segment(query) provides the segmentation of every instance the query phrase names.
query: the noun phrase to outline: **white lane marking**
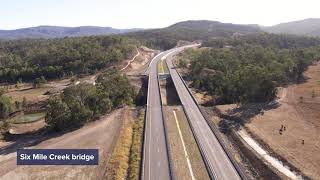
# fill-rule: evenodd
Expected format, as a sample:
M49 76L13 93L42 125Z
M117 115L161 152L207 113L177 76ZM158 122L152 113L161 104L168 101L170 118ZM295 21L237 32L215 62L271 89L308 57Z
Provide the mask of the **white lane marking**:
M190 161L186 148L185 143L183 139L179 124L178 119L177 121L176 111L174 110L173 112L175 120L178 130L180 138L182 143L185 156L185 157L187 161L188 166L191 177L192 180L196 180L195 179L191 165Z
M189 95L187 90L179 76L177 71L173 69L171 69L173 66L170 58L167 62L167 65L168 63L170 67L169 68L170 73L173 79L174 84L176 87L176 88L181 90L182 88L182 92L178 91L178 94L182 102L181 102L185 109L189 109L190 108L187 102L189 101L184 102L185 99L189 97L188 95ZM218 179L216 174L212 166L209 161L209 167L212 171L214 178L214 179ZM199 125L200 125L198 121L195 122L198 122L194 124L192 120L191 122L191 126L198 126L198 128L195 128L193 129L197 131L199 129ZM203 145L204 144L200 144L200 147L203 151L205 156L209 155L208 154L206 151L206 149L202 147ZM196 139L200 139L200 138L196 136L199 135L199 132L197 132L195 137ZM193 116L193 113L190 113L186 112L190 115ZM198 118L192 117L192 119L196 119ZM178 80L176 81L175 82L175 77ZM191 107L191 111L193 110ZM201 132L200 135L202 136ZM212 149L210 148L209 148L210 150ZM207 140L206 137L205 139ZM206 158L208 158L207 156ZM184 98L181 98L182 97Z
M147 105L147 114L149 111L149 121L150 137L152 132L151 123L151 113L150 102L150 98L151 80L151 70L150 70L154 60L158 58L160 56L166 52L162 52L153 57L153 58L149 64L147 70L146 68L145 74L149 73L148 82ZM151 137L148 138L149 150L148 155L149 159L148 164L148 171L149 171L148 175L148 179L150 180L151 178L151 169L150 152L151 146L150 139ZM174 52L169 52L166 57L170 54ZM145 173L143 167L143 177ZM160 166L160 161L158 164L159 168ZM159 141L159 139L156 140ZM188 47L190 46L185 46ZM144 162L143 163L144 165Z
M151 84L151 74L149 74L148 81L147 103L147 115L149 112L149 121L147 116L146 121L148 120L148 122L145 122L149 124L149 130L150 134L149 132L148 143L148 151L149 149L148 154L148 180L152 179L151 178L151 166L150 153L151 149L150 138L152 137L150 137L152 133L151 122L151 116L150 99L150 90L152 85ZM145 171L143 174L144 175Z
M158 154L160 151L158 146L157 149Z
M195 132L195 138L199 141L200 139L204 139L205 141L205 143L201 143L200 142L199 147L203 152L204 157L205 155L205 159L209 159L210 158L209 155L210 154L214 155L215 152L214 151L212 148L212 147L208 141L207 135L205 135L205 131L202 130L204 129L202 125L201 123L200 125L199 119L198 119L194 116L194 108L189 108L189 107L186 103L185 107L188 107L185 109L191 109L185 113L189 114L190 119L198 120L196 121L191 121L191 125L193 128ZM214 165L211 162L213 161L208 161L208 165L210 170L211 170L212 174L214 177L213 179L218 179L217 175L214 168L213 169ZM217 161L216 156L213 156L214 159L212 160L218 164L219 164L219 161ZM210 153L208 153L207 149L209 149ZM192 110L193 112L191 112ZM203 142L202 140L201 142ZM207 148L205 148L206 146ZM227 179L226 177L225 179Z

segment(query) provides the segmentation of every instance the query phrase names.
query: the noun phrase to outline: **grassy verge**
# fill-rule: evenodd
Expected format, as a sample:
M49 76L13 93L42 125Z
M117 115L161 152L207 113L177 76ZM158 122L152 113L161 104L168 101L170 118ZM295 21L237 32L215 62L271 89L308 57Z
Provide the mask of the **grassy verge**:
M144 109L139 110L139 118L133 122L132 117L132 110L126 110L124 117L124 123L120 133L120 137L117 141L116 146L111 157L108 167L106 172L105 179L112 180L121 180L125 179L134 180L138 180L140 176L139 177L141 159L142 143L142 139L144 123Z
M165 60L161 60L163 59L159 60L157 65L158 69L158 73L168 73L169 72L166 64Z
M133 134L132 123L133 123L131 119L130 120L131 113L127 110L126 109L124 123L120 133L120 136L117 142L114 150L112 155L105 175L105 179L112 180L121 180L125 179L129 165L130 148L131 148Z
M183 147L178 130L174 115L173 116L173 111L176 111L177 119L179 123L180 128L188 155L190 160L191 165L194 175L195 179L210 179L208 174L200 152L194 138L183 110L181 106L166 106L165 109L166 118L165 119L167 123L170 148L170 153L173 158L173 164L174 174L177 179L191 179L191 175L190 175L188 166L186 158L183 151Z
M131 148L130 161L130 165L128 175L128 179L133 180L137 180L139 179L140 165L141 161L142 143L142 137L143 133L144 121L145 109L141 109L139 112L139 116L138 120L134 123L133 128L133 139Z

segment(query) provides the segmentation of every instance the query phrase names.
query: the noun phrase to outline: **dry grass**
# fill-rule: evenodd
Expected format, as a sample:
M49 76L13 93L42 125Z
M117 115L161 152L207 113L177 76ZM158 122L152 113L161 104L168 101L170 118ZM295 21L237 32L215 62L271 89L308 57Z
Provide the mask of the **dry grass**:
M138 180L139 178L140 167L141 159L142 143L142 139L144 123L144 109L139 110L139 116L137 120L133 121L132 116L132 110L127 109L124 116L124 123L122 128L120 132L120 136L117 142L114 150L109 162L105 177L105 179L112 180L121 180L125 179L134 180Z
M290 85L286 90L286 95L280 102L280 106L274 109L268 110L263 113L258 114L248 120L248 123L245 125L251 134L257 139L265 144L269 148L277 154L278 154L304 174L313 179L318 179L320 176L320 125L320 76L320 62L316 65L312 66L304 73L307 79L304 83L296 85ZM236 107L234 106L224 106L219 108L225 112ZM279 132L282 125L286 127L286 131ZM315 91L315 97L312 97L312 91ZM301 103L300 97L304 97ZM304 145L302 142L304 139Z
M187 161L183 152L183 148L175 120L173 113L173 110L175 110L177 114L177 117L181 131L185 144L190 161L193 172L196 179L209 179L206 169L199 150L188 123L183 110L181 106L165 106L165 120L167 124L170 149L170 153L173 161L174 176L175 175L177 179L192 179L188 168Z
M320 84L318 83L320 80L320 62L316 66L311 66L305 74L307 78L307 82L297 85L289 86L287 89L287 95L279 108L267 112L263 115L256 116L248 126L249 130L255 134L272 148L276 152L301 171L306 175L312 178L316 178L320 177L320 139L319 141L320 133L320 98L316 95L320 93ZM281 125L286 126L286 130L280 136L279 131ZM312 91L315 91L316 97L312 97ZM300 102L300 97L303 97L303 103ZM304 139L304 144L301 143Z
M77 130L60 135L62 136L53 137L38 144L34 145L33 140L26 138L25 140L21 139L21 144L26 144L31 143L30 148L49 149L78 149L76 148L85 149L99 149L99 166L16 166L16 152L9 149L0 155L0 179L24 179L28 180L47 179L64 179L68 180L79 179L99 179L99 174L105 170L105 165L108 158L111 153L114 146L114 140L118 135L121 128L122 121L120 118L123 113L123 109L118 109L107 115L102 116L99 120L90 123ZM0 143L0 144L6 145L6 143ZM40 123L41 121L35 122Z
M140 54L128 67L127 69L126 67L125 73L128 75L136 75L143 74L144 72L148 67L148 65L151 59L155 56L157 52L155 51L142 46L142 47L139 48Z
M162 73L163 74L164 73L168 73L169 72L168 68L164 59L162 60L161 58L160 62L159 60L157 65L158 67L158 73Z
M130 165L128 173L128 179L133 180L138 180L139 178L140 166L141 162L142 142L143 129L144 125L144 121L145 109L141 109L139 112L139 118L134 122L133 129L133 136L131 149L130 158Z
M198 103L202 105L205 104L209 104L210 102L210 100L211 102L213 98L214 97L206 93L200 93L196 91L194 90L196 89L192 89L193 94L195 97Z
M308 102L313 103L311 102L320 103L320 62L310 67L309 68L305 73L306 81L306 82L293 87L293 95L295 95L294 99L297 100L300 98L296 96L302 96L304 100L304 102ZM291 100L293 100L293 97L291 97ZM314 97L313 95L314 93Z
M173 112L175 110L181 131L185 144L190 161L193 172L196 179L209 179L207 171L201 155L186 117L184 112L180 104L181 104L180 100L176 91L174 87L171 79L167 78L166 80L161 81L161 94L164 106L165 115L164 119L167 125L168 141L170 149L170 153L173 166L174 175L176 179L191 179L191 176L189 172L189 168L180 137L178 129Z
M8 122L16 124L31 123L37 121L41 120L39 119L44 119L46 114L45 112L39 112L35 113L32 113L20 115L14 117L7 120Z
M42 88L38 88L34 89L32 88L24 89L13 91L10 92L5 94L6 95L12 97L13 102L14 101L18 101L22 102L24 96L28 101L30 101L34 102L48 98L49 96L44 95L47 91L51 89L50 87L44 87Z
M27 123L17 124L11 123L10 125L9 132L12 134L23 134L33 132L38 130L46 126L45 119L46 118L40 118L42 119L33 122Z
M120 132L120 136L118 140L108 165L107 171L105 177L105 179L112 180L122 180L126 177L129 165L130 150L132 142L133 132L132 126L131 111L127 110L125 112L124 118L124 123L122 128Z

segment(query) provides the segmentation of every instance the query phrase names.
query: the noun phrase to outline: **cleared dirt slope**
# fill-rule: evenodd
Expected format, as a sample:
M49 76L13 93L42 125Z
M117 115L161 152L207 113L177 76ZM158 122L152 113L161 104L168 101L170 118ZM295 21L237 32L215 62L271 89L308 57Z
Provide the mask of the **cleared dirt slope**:
M290 86L284 90L283 96L280 101L280 106L274 109L268 110L263 113L258 114L247 121L250 122L245 125L251 133L252 135L261 140L275 152L294 166L304 174L311 178L316 179L320 177L320 114L320 62L307 70L305 74L307 79L304 83ZM283 125L282 132L279 131Z
M104 171L104 166L106 162L114 144L114 140L118 135L119 130L121 126L122 113L123 109L119 109L112 112L111 114L101 117L101 119L84 126L80 129L46 140L29 148L80 148L84 149L91 148L95 148L99 149L99 160L100 158L99 166L16 166L16 151L9 149L6 152L6 147L0 147L0 179L51 179L96 179L98 175Z

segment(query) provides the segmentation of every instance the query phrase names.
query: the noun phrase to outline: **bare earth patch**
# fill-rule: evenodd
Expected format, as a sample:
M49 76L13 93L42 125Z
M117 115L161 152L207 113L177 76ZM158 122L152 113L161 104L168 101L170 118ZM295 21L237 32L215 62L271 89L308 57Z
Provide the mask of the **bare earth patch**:
M39 130L39 129L44 127L46 125L45 120L43 117L41 120L29 123L15 124L11 124L10 127L9 132L12 134L23 134L34 131ZM0 146L1 148L1 144Z
M320 125L320 63L309 67L309 69L305 72L306 82L296 85L290 85L287 89L281 90L280 94L284 96L279 99L280 106L276 108L264 111L264 113L260 113L249 119L245 127L254 137L263 142L273 151L285 159L305 175L313 179L316 179L320 177ZM227 112L229 110L236 107L234 106L219 106L220 110ZM279 131L283 125L282 132Z
M44 95L47 91L51 89L50 87L44 87L42 88L38 88L34 89L32 88L22 89L10 92L5 94L6 95L12 97L13 103L14 101L18 101L22 102L24 96L28 101L36 102L41 101L48 98L50 96Z
M143 47L138 48L139 53L140 52L139 56L136 57L135 60L130 63L130 65L123 71L128 75L136 75L143 74L147 68L151 59L157 54L157 51L152 50L142 46Z
M0 179L6 179L10 180L15 179L83 179L96 179L100 174L104 172L105 164L113 147L115 137L117 136L121 126L121 116L123 109L118 109L94 122L90 123L79 129L44 141L30 148L86 148L95 148L99 149L99 166L16 166L16 152L14 151L2 152L0 156ZM3 146L0 150L4 148Z

